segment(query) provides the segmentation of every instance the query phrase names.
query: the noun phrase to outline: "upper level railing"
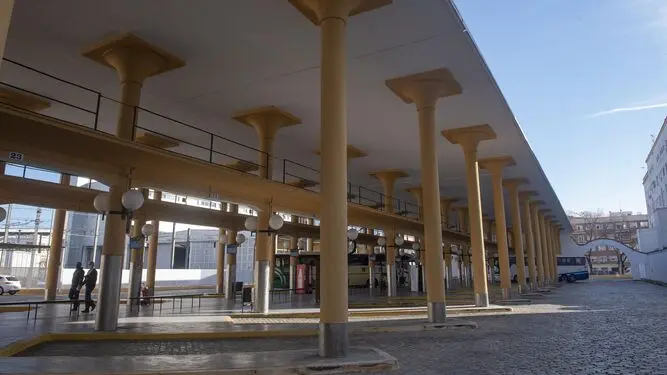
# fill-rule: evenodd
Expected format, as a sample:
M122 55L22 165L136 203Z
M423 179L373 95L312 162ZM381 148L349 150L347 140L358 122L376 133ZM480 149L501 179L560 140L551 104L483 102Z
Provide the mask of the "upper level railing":
M132 140L149 146L159 147L167 151L190 157L246 173L262 176L270 176L274 181L311 191L319 192L320 173L317 169L289 159L277 158L256 148L218 134L205 130L200 127L142 107L132 107L133 119ZM63 79L9 59L4 59L0 73L0 90L21 93L31 98L38 104L26 107L23 101L13 101L10 96L0 93L0 102L12 106L104 133L115 134L118 114L124 103L104 95L100 92ZM391 199L395 214L418 219L421 207L405 200L388 197L377 191L349 182L348 187L348 201L383 211L386 199Z

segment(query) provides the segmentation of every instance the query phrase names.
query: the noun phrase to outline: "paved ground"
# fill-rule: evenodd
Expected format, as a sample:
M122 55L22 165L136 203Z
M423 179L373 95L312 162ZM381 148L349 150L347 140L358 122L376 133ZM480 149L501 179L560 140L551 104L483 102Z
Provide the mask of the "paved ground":
M401 369L393 374L427 375L434 374L667 374L667 352L664 345L667 329L667 288L634 281L595 281L565 285L537 304L515 307L515 312L510 314L478 316L471 319L480 325L477 330L463 329L459 330L352 335L351 345L376 347L398 358ZM302 349L317 346L316 338L283 338L216 341L128 342L121 343L99 342L46 344L31 350L27 355L61 355L72 353L90 355L127 355L188 354L274 350Z

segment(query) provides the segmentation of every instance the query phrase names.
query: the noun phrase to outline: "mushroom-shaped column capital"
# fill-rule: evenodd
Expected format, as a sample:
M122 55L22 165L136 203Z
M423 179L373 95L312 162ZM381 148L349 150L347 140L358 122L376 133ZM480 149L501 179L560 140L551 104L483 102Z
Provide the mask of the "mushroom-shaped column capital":
M414 103L419 108L434 106L438 99L450 96L457 95L462 93L462 89L460 85L449 70L445 68L438 69L397 78L390 79L385 82L386 86L398 96L406 103L410 104Z

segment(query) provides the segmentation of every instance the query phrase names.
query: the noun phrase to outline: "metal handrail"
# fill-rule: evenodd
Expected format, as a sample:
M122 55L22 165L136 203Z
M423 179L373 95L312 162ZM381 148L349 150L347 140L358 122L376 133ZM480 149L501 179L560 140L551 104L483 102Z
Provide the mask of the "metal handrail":
M282 161L282 183L287 184L287 176L308 180L312 179L287 171L289 166L295 166L318 174L322 173L315 168L284 158L275 158L269 154L256 148L208 131L187 123L155 112L139 106L133 106L134 114L132 138L136 137L136 130L140 129L180 143L195 147L209 152L209 163L231 168L227 165L214 162L213 155L218 155L231 158L261 168L271 168L270 160ZM105 96L100 92L41 71L10 59L3 58L3 60L28 70L83 90L96 96L95 110L89 109L75 105L3 82L0 83L8 86L85 112L94 115L93 130L98 131L101 103L103 99L125 106L129 105L118 100ZM175 123L208 135L210 145L204 146L181 139L141 126L138 122L139 112L144 112ZM240 158L214 149L214 145L216 138L258 153L267 159L264 167L255 162ZM356 203L368 206L365 202L375 203L376 208L380 209L388 197L381 193L357 184L356 189L357 196ZM397 202L400 210L401 206L409 213L414 213L419 217L420 208L408 202L393 198ZM352 203L352 183L348 181L348 200ZM364 191L378 196L380 200L362 196ZM417 207L416 212L407 211L408 206ZM84 125L71 123L79 126L88 127ZM183 155L175 151L165 150L172 152ZM49 117L53 116L43 115Z

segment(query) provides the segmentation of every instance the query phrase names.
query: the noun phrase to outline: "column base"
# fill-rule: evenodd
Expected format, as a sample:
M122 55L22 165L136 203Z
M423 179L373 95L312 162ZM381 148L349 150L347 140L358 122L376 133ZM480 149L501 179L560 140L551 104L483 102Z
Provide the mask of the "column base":
M349 343L347 323L328 323L320 322L319 327L319 354L321 357L338 358L347 356L349 349Z
M392 297L396 296L397 293L395 268L395 264L387 264L387 280L388 296Z
M444 323L446 319L446 302L427 302L428 316L428 323Z
M486 293L475 293L475 306L478 307L488 307L489 305L489 301L488 294Z
M126 308L130 310L139 305L139 300L141 287L142 275L142 265L137 263L131 262L130 265L130 270L128 283L127 298Z
M269 312L269 307L270 275L270 265L268 260L261 260L256 262L257 272L257 282L255 286L255 311L259 313L266 314Z
M122 272L123 255L111 255L101 254L101 263L99 271L100 275L98 299L97 313L95 323L95 331L115 331L117 330L120 301L120 292Z
M224 294L226 299L231 300L235 300L235 294L234 285L236 281L236 265L228 264L227 267L227 272L225 276Z

